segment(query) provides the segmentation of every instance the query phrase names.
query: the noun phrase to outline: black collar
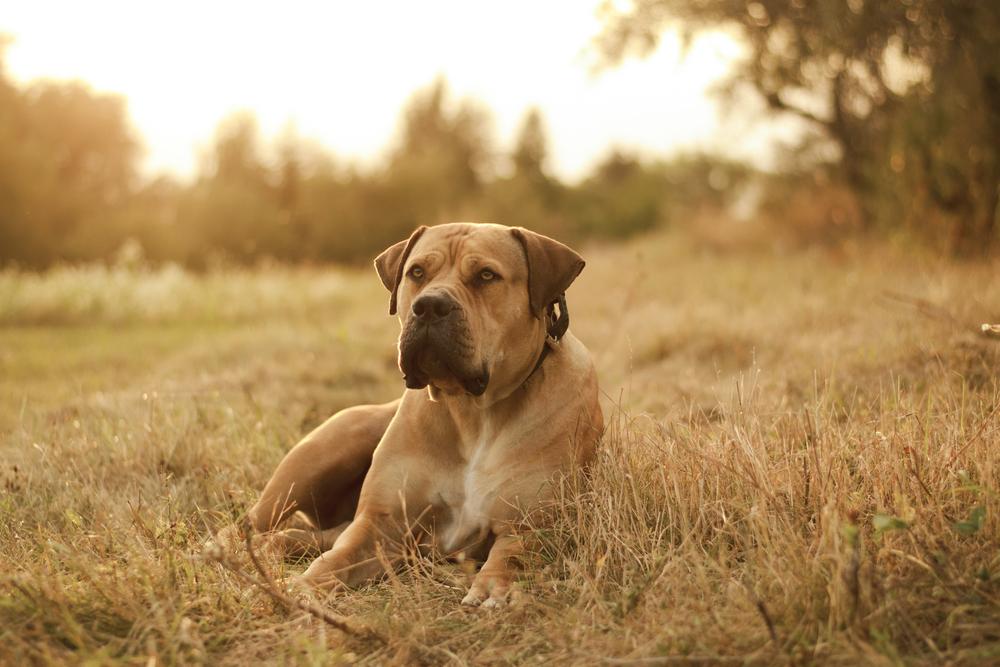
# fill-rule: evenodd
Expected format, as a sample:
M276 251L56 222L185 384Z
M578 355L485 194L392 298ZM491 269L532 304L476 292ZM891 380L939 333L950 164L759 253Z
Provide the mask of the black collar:
M547 334L537 360L532 370L522 384L526 384L541 367L544 360L551 353L550 338L553 343L558 343L568 330L569 322L568 311L564 294L560 294L557 299L548 305L545 312L545 317L547 321ZM558 304L559 310L558 315L555 308Z

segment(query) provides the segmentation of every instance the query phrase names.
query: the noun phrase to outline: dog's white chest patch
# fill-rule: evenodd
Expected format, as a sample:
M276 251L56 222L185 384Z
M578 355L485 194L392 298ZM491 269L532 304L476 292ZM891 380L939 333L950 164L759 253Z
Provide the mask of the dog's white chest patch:
M483 437L477 445L472 456L464 466L447 499L450 511L450 520L443 528L441 546L446 551L455 551L471 545L485 538L490 528L489 509L496 490L492 488L492 477L489 472L488 452L491 444Z

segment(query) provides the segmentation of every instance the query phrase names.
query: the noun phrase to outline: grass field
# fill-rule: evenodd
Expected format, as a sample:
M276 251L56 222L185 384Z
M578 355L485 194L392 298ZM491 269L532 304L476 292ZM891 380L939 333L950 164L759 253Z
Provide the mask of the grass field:
M374 271L262 268L196 276L177 270L58 269L42 276L0 272L0 664L522 664L998 664L1000 648L1000 339L980 333L979 324L1000 321L1000 264L948 264L881 251L778 253L713 249L675 235L656 235L623 246L583 249L590 264L568 296L574 332L592 349L603 384L608 431L584 489L564 496L553 524L537 527L538 545L508 609L494 613L459 606L471 573L461 564L423 560L387 580L334 598L329 608L379 632L385 643L346 636L305 613L286 610L218 564L201 559L201 545L212 531L247 507L285 451L307 430L340 407L394 397L403 387L395 366L395 324ZM304 565L268 562L278 577Z

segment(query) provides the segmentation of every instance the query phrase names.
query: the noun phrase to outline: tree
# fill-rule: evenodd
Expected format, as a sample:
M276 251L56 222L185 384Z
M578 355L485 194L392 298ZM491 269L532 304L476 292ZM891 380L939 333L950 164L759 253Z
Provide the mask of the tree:
M432 221L460 215L464 206L479 193L483 183L490 176L492 159L488 113L467 100L454 105L449 103L446 83L440 78L428 88L415 94L404 109L399 141L390 158L387 174L390 187L406 198L425 216L424 221Z
M255 117L249 112L243 111L235 113L221 121L216 130L213 149L209 163L203 168L209 177L231 183L243 183L254 186L261 186L266 180L266 168L261 158L259 129Z
M546 178L546 164L548 157L548 141L541 113L537 108L532 108L526 114L521 124L512 157L515 174L520 177L532 180L538 180Z
M181 194L178 204L178 232L186 238L185 262L200 264L216 256L245 263L261 257L288 258L295 247L279 205L275 178L263 157L258 127L255 118L248 112L237 112L221 121L216 131L212 151L204 158L199 179Z
M570 238L574 231L565 214L566 202L566 190L555 177L549 175L547 167L548 157L548 141L544 121L540 112L534 108L527 111L520 125L513 149L507 157L511 168L509 174L491 180L485 188L477 209L477 219L524 226L540 232L566 239Z
M0 63L0 181L0 262L14 260L37 267L59 260L95 258L111 254L120 242L121 235L115 224L122 209L137 185L136 168L139 146L128 124L124 99L113 95L97 94L82 84L41 82L20 89L9 82Z
M734 80L752 88L775 114L791 114L806 121L837 147L839 175L859 197L868 222L889 225L922 215L897 197L900 186L927 193L928 202L951 215L955 244L959 249L990 244L998 232L997 210L1000 203L1000 52L1000 4L973 0L850 0L841 3L818 0L635 0L630 11L609 14L599 47L611 63L630 52L649 53L664 30L675 26L690 34L713 27L734 29L749 48L747 57L733 74Z

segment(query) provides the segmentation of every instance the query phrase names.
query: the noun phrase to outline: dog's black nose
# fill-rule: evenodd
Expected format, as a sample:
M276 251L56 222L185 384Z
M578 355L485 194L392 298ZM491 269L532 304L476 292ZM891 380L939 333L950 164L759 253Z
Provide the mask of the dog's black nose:
M423 295L417 298L413 303L411 307L412 313L418 320L430 323L444 318L459 306L449 295L442 293L432 293Z

